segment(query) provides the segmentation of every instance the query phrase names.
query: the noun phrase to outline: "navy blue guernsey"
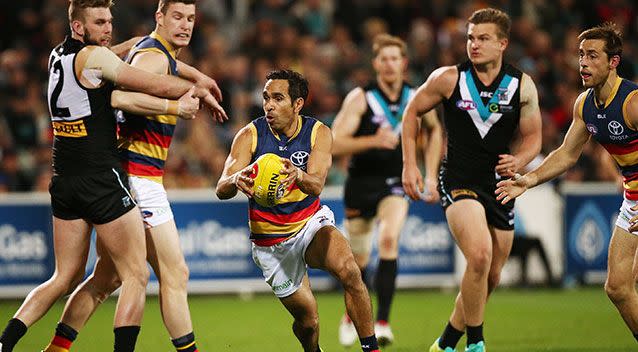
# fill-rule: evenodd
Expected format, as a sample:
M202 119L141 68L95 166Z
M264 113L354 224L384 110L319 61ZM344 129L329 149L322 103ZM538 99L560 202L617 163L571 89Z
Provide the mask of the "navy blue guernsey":
M364 88L367 105L367 109L362 118L354 137L374 135L380 127L390 127L398 136L401 132L403 113L408 102L414 93L414 88L407 83L403 84L399 98L395 102L389 99L375 82ZM349 177L400 177L402 172L402 151L400 143L395 149L391 150L374 148L352 155L349 166Z
M459 74L458 81L450 98L444 100L444 118L448 141L446 159L444 163L446 172L457 179L487 183L494 182L496 178L495 168L499 160L498 154L510 154L510 144L518 127L520 118L520 87L523 72L504 62L498 75L489 86L485 86L478 78L470 61L457 66Z

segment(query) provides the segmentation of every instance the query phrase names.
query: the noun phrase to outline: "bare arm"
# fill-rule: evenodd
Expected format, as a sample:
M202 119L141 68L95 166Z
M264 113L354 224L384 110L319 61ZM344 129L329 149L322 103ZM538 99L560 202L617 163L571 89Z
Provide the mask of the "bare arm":
M210 90L215 99L219 102L223 101L221 91L217 84L215 80L201 72L195 68L181 61L177 60L177 67L180 77L184 78L192 82L195 82L196 85L201 86Z
M324 187L326 178L332 162L331 146L332 144L332 136L329 128L322 124L318 128L315 143L310 154L307 166L307 171L305 172L293 165L289 159L284 159L284 171L281 173L287 176L282 182L288 184L295 182L301 191L312 196L319 196Z
M582 93L575 102L572 123L560 147L550 153L543 161L539 167L527 174L513 179L502 181L497 184L496 194L498 194L497 199L505 203L521 194L526 190L554 178L567 170L574 165L582 153L585 143L589 140L590 136L579 110L580 103L585 97L587 93Z
M417 165L416 154L416 144L418 129L418 117L431 110L450 94L455 84L455 80L458 73L456 67L449 66L437 69L430 75L426 82L420 86L406 107L403 117L402 133L401 137L403 158L403 171L402 180L404 188L408 196L415 200L420 198L419 192L423 192L424 188L423 180ZM434 151L430 151L431 155L428 159L434 159Z
M432 109L425 114L422 118L423 122L422 124L428 134L427 145L424 145L425 177L426 202L435 202L439 200L437 187L438 183L438 174L441 157L442 146L443 142L443 130L435 109Z
M143 38L141 37L134 37L121 43L110 47L110 50L114 53L119 57L122 58L126 56L131 48L139 41Z
M194 87L193 87L178 100L172 100L156 97L148 94L118 89L114 91L111 97L111 103L114 108L120 109L131 113L145 115L151 115L164 114L177 115L185 119L193 119L199 108L199 99L194 96ZM138 53L131 62L131 66L135 67L148 72L159 74L168 72L168 60L165 55L152 51Z
M499 155L499 162L495 170L500 176L511 177L516 173L523 168L537 156L540 151L542 142L541 115L538 100L538 95L536 87L532 79L527 74L523 74L521 85L521 106L519 128L521 138L521 142L514 155L505 154Z
M224 169L216 187L216 193L219 199L228 199L234 197L239 189L250 197L252 194L252 184L253 180L248 177L250 170L249 164L252 157L252 144L254 131L249 124L240 130L233 141L230 152L225 162Z
M354 135L360 125L362 117L368 109L364 90L360 88L355 88L345 98L342 106L335 119L332 126L333 140L332 152L335 156L355 154L371 149L377 148L384 149L394 149L398 146L399 139L390 127L380 127L374 135L359 136L355 137Z

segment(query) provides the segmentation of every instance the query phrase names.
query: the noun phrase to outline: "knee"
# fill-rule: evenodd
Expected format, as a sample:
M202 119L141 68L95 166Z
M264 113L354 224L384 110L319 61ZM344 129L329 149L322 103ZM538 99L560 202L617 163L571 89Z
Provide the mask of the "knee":
M396 236L392 235L384 235L386 236L381 236L379 242L379 253L388 254L386 255L391 255L398 252L398 239Z
M351 256L347 258L340 261L336 266L333 274L342 284L345 288L354 287L358 282L362 282L361 275L361 271L354 260Z
M297 334L305 335L309 335L313 334L318 330L319 326L319 318L317 314L311 314L311 315L304 317L295 320L293 328Z
M487 274L490 268L491 263L492 251L486 248L478 248L471 251L467 257L467 266L468 270L482 275Z
M605 284L605 291L610 300L615 304L620 303L624 301L631 295L634 286L626 285L621 282L608 279Z
M92 287L93 295L99 302L103 302L107 298L117 289L121 286L122 282L118 275L113 275L109 277L94 277L92 280L93 283Z

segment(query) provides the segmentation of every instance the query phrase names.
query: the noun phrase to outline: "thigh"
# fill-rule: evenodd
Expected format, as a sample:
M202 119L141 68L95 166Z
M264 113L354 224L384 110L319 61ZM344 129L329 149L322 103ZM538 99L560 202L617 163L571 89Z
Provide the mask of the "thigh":
M305 252L305 261L311 268L315 268L325 270L332 273L336 272L342 267L344 262L350 260L354 260L352 252L346 239L336 227L332 226L324 226L315 235L312 241Z
M95 175L91 175L80 178L75 188L83 208L84 217L92 223L101 225L113 222L129 212L129 211L137 206L130 192L126 173L122 169L112 169Z
M614 229L610 242L608 254L608 281L612 286L633 285L635 281L636 267L636 250L638 247L638 236L630 233L617 226Z
M146 229L147 251L147 258L159 280L162 281L162 273L174 270L182 270L186 265L179 238L178 232L174 221L172 220L159 225Z
M514 239L514 230L504 230L495 228L492 226L489 227L492 240L492 262L491 267L499 272L500 270L505 264L511 252Z
M162 184L153 181L142 177L130 176L129 181L130 188L139 208L146 228L152 228L173 220L173 214L168 200L166 191Z
M108 223L99 225L95 225L98 238L101 242L104 248L115 264L119 275L123 274L122 270L127 270L136 267L145 263L146 257L146 253L145 234L139 210L135 207L127 213Z
M56 275L63 275L71 278L81 275L83 276L88 255L90 243L90 236L92 228L90 224L84 220L80 219L72 220L66 220L53 217L53 241L55 257L55 265Z
M398 239L401 230L407 216L409 205L408 201L405 197L392 195L383 198L379 204L377 212L377 217L379 224L379 231L380 239L387 237Z
M476 200L470 199L461 199L448 206L445 213L451 231L461 251L467 256L470 251L477 250L491 250L491 237L485 215L485 211L483 205Z

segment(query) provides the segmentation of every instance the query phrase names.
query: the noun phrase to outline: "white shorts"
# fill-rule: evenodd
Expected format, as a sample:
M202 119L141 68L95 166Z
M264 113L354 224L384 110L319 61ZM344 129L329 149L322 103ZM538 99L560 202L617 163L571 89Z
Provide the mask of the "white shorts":
M144 222L145 228L151 228L167 222L173 219L173 214L168 201L166 192L162 184L150 180L145 178L129 175L129 185L135 199L140 210Z
M324 205L314 214L297 235L287 240L272 246L258 246L252 243L252 252L253 260L262 271L266 282L270 285L273 291L277 297L281 298L289 296L295 292L301 286L303 278L307 270L307 265L305 261L305 252L312 241L316 233L322 228L326 226L335 226L334 214L328 207Z
M633 211L630 209L638 204L637 200L635 201L624 199L619 211L619 214L616 221L615 225L623 229L629 233L629 227L631 226L629 222L631 218L638 215L638 211ZM638 235L638 233L634 233L632 234Z

